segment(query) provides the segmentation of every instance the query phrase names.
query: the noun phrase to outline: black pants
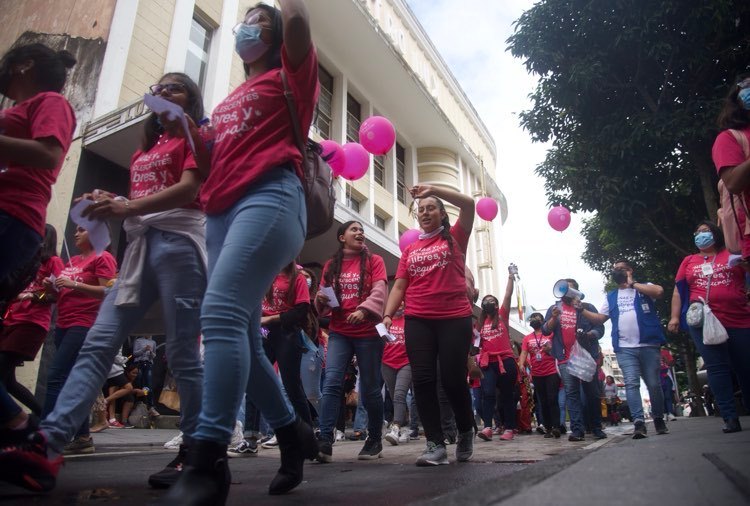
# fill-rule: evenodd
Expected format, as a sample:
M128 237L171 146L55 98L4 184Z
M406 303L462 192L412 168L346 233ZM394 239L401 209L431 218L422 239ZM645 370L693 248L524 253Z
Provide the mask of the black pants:
M472 325L470 317L436 320L406 316L405 323L406 349L412 369L413 386L419 413L427 440L441 445L444 439L437 390L438 361L442 386L454 412L458 432L465 432L473 429L473 415L467 377L467 359L472 337Z
M277 362L283 386L296 413L305 422L312 426L312 419L308 401L303 386L300 374L301 360L303 348L299 338L299 329L286 329L278 325L271 325L268 336L263 343L265 352L271 363Z
M545 376L532 376L534 387L541 404L542 418L544 421L546 429L559 428L560 422L558 396L560 384L560 377L557 373Z

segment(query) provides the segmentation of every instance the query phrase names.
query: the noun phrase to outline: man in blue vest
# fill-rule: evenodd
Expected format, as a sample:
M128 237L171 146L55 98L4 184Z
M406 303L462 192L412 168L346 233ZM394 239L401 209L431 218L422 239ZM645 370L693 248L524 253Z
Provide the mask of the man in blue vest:
M625 381L627 401L631 411L635 427L633 439L641 439L647 437L647 433L640 390L640 379L643 378L649 392L656 434L664 434L668 432L664 419L664 403L660 380L660 348L666 341L661 322L656 311L654 301L663 297L664 289L658 285L634 281L632 265L626 260L619 260L614 263L612 277L618 288L607 293L607 297L599 313L594 313L584 310L583 314L592 321L602 323L611 318L612 322L612 344Z

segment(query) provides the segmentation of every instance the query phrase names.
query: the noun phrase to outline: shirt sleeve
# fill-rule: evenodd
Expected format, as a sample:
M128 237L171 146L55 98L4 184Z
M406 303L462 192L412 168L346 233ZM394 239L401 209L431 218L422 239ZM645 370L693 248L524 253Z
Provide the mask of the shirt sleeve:
M525 336L522 342L522 351L524 351L528 352L529 350L529 346L530 336Z
M371 255L371 261L372 267L371 280L373 284L377 281L387 281L387 275L385 267L384 260L378 255Z
M740 145L732 133L728 130L724 130L716 137L712 150L712 157L717 173L720 173L721 169L736 166L742 163L746 158ZM744 131L741 134L746 135Z
M112 279L116 277L116 262L113 256L109 253L105 251L97 259L94 269L94 274L97 278L106 279Z
M295 286L294 288L295 292L294 305L305 303L309 303L310 299L309 290L307 286L306 278L301 275L297 275L295 282Z
M458 244L462 252L465 254L467 250L470 232L463 229L463 228L459 222L457 222L451 227L450 231L451 235Z
M684 258L679 267L675 279L676 282L681 281L686 279L687 269L690 259L692 255Z
M396 279L409 279L408 270L408 258L411 247L407 247L402 254L397 268Z
M72 141L73 132L75 128L76 122L71 107L67 101L63 96L56 93L46 93L30 110L30 128L31 138L36 140L46 138L54 138L58 143L62 147L63 151L67 151Z
M608 300L606 297L601 307L600 308L599 313L604 315L609 316L609 307Z

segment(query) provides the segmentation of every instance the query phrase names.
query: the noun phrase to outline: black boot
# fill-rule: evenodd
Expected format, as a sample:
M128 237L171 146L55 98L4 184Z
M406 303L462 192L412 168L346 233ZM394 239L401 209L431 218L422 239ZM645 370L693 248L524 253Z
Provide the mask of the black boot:
M227 445L209 441L194 440L189 447L185 467L177 481L159 503L163 505L196 506L220 506L225 504L229 489L231 477L227 462Z
M314 459L318 453L318 444L312 428L298 417L293 423L275 430L281 455L281 467L269 486L269 495L276 495L283 494L291 490L301 483L303 478L303 467L305 459Z

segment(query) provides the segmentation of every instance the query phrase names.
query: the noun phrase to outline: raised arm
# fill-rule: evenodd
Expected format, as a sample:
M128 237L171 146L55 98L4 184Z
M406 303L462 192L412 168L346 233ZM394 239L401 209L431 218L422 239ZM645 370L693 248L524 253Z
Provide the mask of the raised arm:
M280 7L282 15L284 45L289 63L293 69L298 68L308 53L312 43L309 22L309 14L304 1L300 0L279 0Z
M423 185L417 184L409 191L414 199L425 198L430 196L434 196L440 199L456 206L459 210L458 222L467 233L471 233L473 226L475 211L475 202L471 197L445 187L433 185Z

